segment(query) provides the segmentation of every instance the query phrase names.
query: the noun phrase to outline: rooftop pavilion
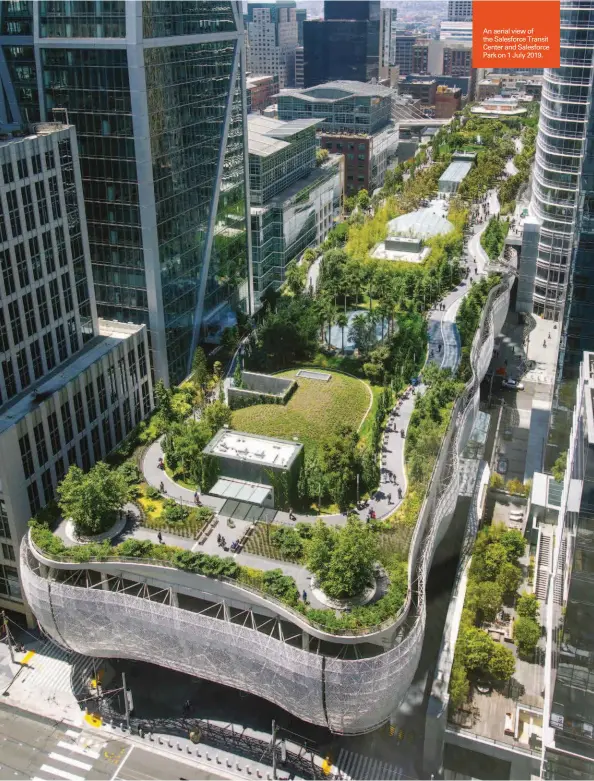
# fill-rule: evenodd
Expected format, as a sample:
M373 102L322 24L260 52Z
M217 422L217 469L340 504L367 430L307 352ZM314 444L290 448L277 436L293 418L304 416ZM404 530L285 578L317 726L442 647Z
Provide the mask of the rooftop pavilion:
M289 470L303 446L299 443L265 436L259 436L223 428L219 430L205 448L204 453L228 459L233 459L281 470Z

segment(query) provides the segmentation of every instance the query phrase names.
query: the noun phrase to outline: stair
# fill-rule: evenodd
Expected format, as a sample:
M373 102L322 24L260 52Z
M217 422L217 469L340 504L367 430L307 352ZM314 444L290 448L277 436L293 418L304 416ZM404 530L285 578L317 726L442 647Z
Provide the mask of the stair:
M554 587L554 599L555 603L561 605L563 602L563 576L564 564L567 548L567 541L565 537L563 537L560 548L558 564Z
M538 599L545 600L547 595L548 578L551 568L551 538L543 533L541 533L540 545L537 566L537 576L535 589L535 593Z

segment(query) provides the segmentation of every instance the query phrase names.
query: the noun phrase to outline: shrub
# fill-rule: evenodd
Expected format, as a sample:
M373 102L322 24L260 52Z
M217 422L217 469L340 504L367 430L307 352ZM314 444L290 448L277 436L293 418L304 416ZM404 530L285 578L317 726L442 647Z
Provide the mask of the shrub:
M312 538L313 532L313 525L310 523L302 522L298 522L295 526L295 530L296 530L300 538L304 540L308 540Z
M165 523L174 525L176 524L180 524L188 520L189 514L189 509L172 499L168 499L164 503L163 509L161 517Z
M264 590L271 595L292 605L299 601L299 593L293 577L284 575L281 569L275 569L264 572L263 579Z
M288 527L280 526L271 534L271 541L278 549L280 554L285 558L294 561L300 559L303 553L303 543L301 537L295 529Z
M161 494L159 490L152 486L147 486L144 492L146 497L150 499L156 500L161 498Z
M129 487L131 487L141 482L142 478L141 472L135 462L130 460L127 460L118 467L118 471L124 479Z
M455 658L452 668L449 687L450 699L450 705L455 709L460 708L466 701L468 697L470 685L464 665L460 661Z
M521 617L530 619L536 622L539 614L539 601L534 593L525 593L520 596L516 605L516 612Z
M490 487L494 489L503 489L505 484L503 476L496 472L492 472L490 479Z
M529 494L530 488L518 479L514 478L509 480L506 485L506 489L511 495L526 496Z
M514 625L514 641L517 646L519 654L524 657L533 657L537 644L541 636L541 630L539 624L530 618L520 617L515 620Z

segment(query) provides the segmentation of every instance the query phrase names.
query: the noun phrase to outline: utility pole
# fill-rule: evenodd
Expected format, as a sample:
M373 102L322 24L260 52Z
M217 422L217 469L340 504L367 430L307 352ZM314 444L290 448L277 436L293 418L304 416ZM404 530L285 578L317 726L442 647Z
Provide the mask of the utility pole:
M14 648L13 650L12 639L9 629L7 615L3 609L1 613L2 618L2 622L6 636L11 660L12 663L15 663Z
M276 754L276 731L277 729L275 720L272 720L272 778L277 779Z
M130 728L130 709L126 684L126 678L125 673L122 673L122 681L125 711L126 724L128 731Z

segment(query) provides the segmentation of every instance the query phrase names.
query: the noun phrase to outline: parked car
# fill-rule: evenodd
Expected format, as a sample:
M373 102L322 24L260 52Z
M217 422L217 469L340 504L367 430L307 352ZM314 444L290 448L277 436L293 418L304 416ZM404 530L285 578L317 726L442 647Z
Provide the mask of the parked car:
M512 390L524 390L524 384L512 378L505 378L502 383L503 387Z

